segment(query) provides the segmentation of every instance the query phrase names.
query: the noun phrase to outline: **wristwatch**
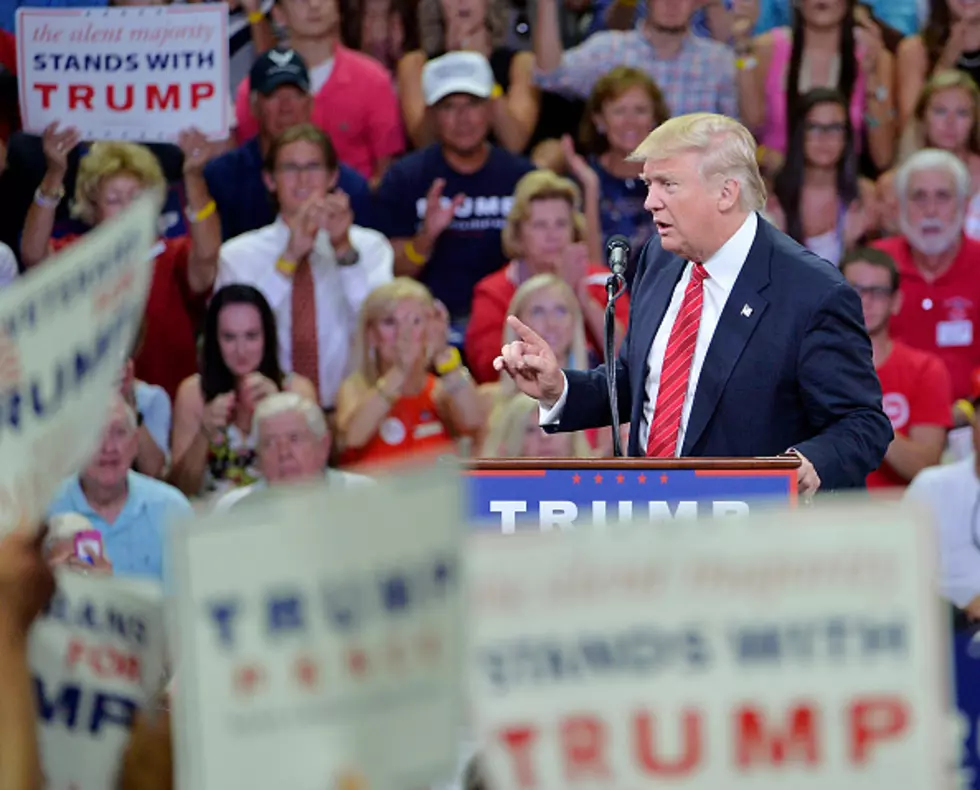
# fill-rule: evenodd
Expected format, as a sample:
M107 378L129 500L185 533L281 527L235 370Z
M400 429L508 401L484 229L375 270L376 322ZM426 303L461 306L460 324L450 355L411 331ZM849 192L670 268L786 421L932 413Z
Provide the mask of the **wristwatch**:
M337 255L336 259L339 266L346 267L356 265L359 261L359 253L352 245L348 250L341 255Z

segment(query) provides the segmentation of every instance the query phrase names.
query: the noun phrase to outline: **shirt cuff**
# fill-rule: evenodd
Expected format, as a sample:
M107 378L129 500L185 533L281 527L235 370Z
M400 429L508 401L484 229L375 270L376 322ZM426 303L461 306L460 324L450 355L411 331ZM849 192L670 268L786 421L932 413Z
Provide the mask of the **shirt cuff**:
M563 390L561 395L557 402L549 409L547 409L539 403L539 425L543 427L545 426L557 424L559 421L567 399L568 389L568 383L563 371Z

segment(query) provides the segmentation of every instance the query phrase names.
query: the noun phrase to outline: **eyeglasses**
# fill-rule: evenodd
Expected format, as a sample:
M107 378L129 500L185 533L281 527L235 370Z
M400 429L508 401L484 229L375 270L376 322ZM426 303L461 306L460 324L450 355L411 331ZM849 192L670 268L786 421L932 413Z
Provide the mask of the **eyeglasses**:
M891 297L894 292L892 288L883 286L861 286L853 285L853 287L860 297L868 296L874 299L886 299Z
M820 134L841 135L845 133L846 129L846 124L839 122L835 123L823 124L808 122L803 126L807 134Z
M327 169L323 163L315 162L310 162L305 164L293 163L285 163L278 166L277 169L282 175L295 176L304 173L319 173L323 172Z

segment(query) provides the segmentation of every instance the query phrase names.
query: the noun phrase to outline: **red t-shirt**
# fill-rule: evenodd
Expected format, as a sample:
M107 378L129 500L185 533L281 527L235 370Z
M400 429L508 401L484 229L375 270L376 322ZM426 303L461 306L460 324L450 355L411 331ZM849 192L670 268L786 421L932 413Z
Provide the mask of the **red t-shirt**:
M15 36L0 29L0 65L7 69L11 74L17 75L17 61ZM14 129L12 128L11 119L0 117L0 141L7 142Z
M980 242L963 237L960 250L951 267L935 281L928 282L915 266L907 240L903 237L892 237L875 242L873 246L888 252L894 259L900 271L903 302L900 312L890 320L891 335L915 348L934 353L945 363L952 380L954 399L970 397L971 375L980 363Z
M398 99L389 73L373 58L339 45L335 49L333 67L327 80L314 97L311 122L328 133L340 161L358 171L366 178L373 178L379 161L402 153L405 149L405 139ZM239 85L236 98L237 138L241 144L258 133L258 125L250 109L249 86L247 78Z
M950 375L942 361L936 355L918 350L894 340L892 350L885 362L877 371L882 387L884 408L897 435L908 436L909 427L921 425L951 427L951 413L953 401ZM868 488L906 486L907 482L884 461L879 469L869 475L866 481Z
M502 344L503 332L508 308L517 288L508 265L479 281L474 288L471 313L465 336L465 349L467 365L477 383L489 383L499 380L499 373L493 369L493 360L499 355ZM594 300L604 307L606 303L605 283L610 273L608 268L590 264L588 271L589 291ZM616 315L618 320L624 327L628 319L629 297L625 293L616 303ZM602 356L602 337L593 337L587 329L590 350Z
M188 279L188 268L190 241L188 237L161 240L151 252L155 255L154 270L144 315L145 337L141 350L135 360L135 374L138 379L164 388L173 401L180 382L198 371L197 334L202 329L210 292L196 294L191 291ZM79 235L69 235L50 242L54 250L60 249L77 239Z

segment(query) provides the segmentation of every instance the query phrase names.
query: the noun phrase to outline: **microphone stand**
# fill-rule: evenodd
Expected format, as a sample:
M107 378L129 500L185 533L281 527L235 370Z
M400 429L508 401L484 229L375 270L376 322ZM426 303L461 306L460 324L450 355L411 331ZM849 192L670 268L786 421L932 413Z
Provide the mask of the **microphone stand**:
M607 302L604 315L604 341L605 365L611 414L611 424L613 453L614 457L623 457L620 432L620 424L618 404L617 369L617 356L615 352L615 321L616 315L615 308L616 302L626 290L626 282L624 276L614 272L606 281Z

